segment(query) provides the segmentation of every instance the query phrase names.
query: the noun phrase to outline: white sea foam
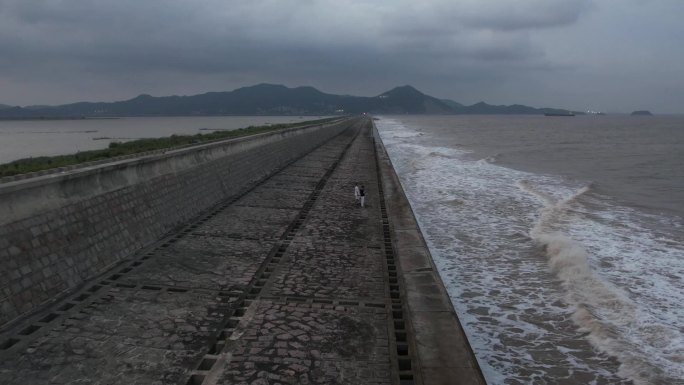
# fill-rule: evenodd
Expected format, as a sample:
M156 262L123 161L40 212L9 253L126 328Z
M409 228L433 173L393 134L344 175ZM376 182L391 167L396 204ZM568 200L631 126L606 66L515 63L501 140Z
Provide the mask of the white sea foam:
M416 131L396 120L382 119L377 123L382 138L409 198L452 300L490 384L529 383L555 383L562 378L583 383L605 384L628 383L626 377L638 383L671 384L682 378L682 306L682 243L674 239L655 234L643 225L645 219L632 210L616 206L591 191L590 185L567 181L557 177L531 174L491 164L491 160L473 161L465 149L435 146L442 141L416 136ZM619 368L610 357L596 353L592 346L620 360Z
M530 233L532 239L544 246L553 272L562 280L566 293L566 301L576 307L573 319L582 329L589 332L590 341L600 349L618 358L621 363L620 373L625 377L633 379L636 383L647 384L657 383L668 375L663 372L668 370L679 378L684 378L682 370L682 357L677 354L683 351L681 336L675 326L660 322L652 315L644 311L621 290L597 274L590 265L585 247L561 231L558 227L568 215L575 200L588 191L590 187L585 187L564 199L555 199L547 194L534 190L529 183L520 182L519 187L539 198L545 204ZM668 308L676 311L676 305Z

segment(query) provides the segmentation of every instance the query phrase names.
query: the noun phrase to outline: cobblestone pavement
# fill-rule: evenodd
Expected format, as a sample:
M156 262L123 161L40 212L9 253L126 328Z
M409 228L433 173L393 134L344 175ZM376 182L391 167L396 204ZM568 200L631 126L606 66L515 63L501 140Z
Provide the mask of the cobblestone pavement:
M396 357L407 354L402 337L401 304L397 305L396 273L386 259L374 150L368 120L285 168L241 197L225 203L134 258L23 324L0 350L0 384L178 384L182 385L237 384L413 384L410 373L410 361ZM367 205L361 209L353 196L354 181L366 186Z

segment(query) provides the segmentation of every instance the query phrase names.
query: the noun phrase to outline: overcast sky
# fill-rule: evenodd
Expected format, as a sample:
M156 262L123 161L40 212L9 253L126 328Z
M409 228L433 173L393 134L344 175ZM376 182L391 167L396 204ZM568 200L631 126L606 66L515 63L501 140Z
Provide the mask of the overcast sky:
M580 110L625 111L645 109L663 113L684 111L684 0L221 0L0 0L0 104L20 105L125 100L145 92L156 96L197 94L209 91L224 91L264 82L291 86L309 85L329 93L373 96L399 85L409 84L430 95L469 104L483 100L493 104L525 104L537 107L560 107Z

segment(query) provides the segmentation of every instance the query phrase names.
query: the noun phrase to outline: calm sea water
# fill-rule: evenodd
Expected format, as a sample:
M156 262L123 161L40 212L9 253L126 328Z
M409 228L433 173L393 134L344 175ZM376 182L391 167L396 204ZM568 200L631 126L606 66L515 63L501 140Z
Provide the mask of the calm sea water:
M255 125L286 123L318 119L317 117L259 116L234 117L144 117L112 119L58 120L0 121L0 164L23 158L41 156L61 155L74 153L81 151L106 148L112 141L123 141L142 138L164 137L176 134L186 134L207 133L216 130L231 130Z
M684 118L611 116L563 117L523 116L403 116L382 118L375 122L408 196L452 300L490 384L684 384Z

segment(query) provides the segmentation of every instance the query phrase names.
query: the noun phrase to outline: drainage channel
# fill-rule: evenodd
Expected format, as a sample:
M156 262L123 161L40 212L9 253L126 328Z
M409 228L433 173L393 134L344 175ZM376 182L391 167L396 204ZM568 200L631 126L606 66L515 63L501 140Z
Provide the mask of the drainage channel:
M395 351L391 353L395 360L393 364L396 370L393 380L394 384L405 385L413 385L417 383L414 377L414 368L412 356L415 349L409 330L408 320L405 316L405 310L404 299L406 295L403 288L399 283L397 268L392 240L390 224L386 206L377 149L374 135L372 141L374 150L376 170L378 177L378 188L383 237L384 251L387 270L391 307L391 314L389 325Z
M313 152L316 148L308 153L294 159L275 172L257 181L240 193L203 211L185 225L173 230L171 234L137 252L134 257L122 261L118 267L100 275L84 286L75 293L57 302L47 314L42 313L34 314L20 327L21 323L7 330L18 329L18 332L6 333L0 341L0 358L34 339L40 335L48 333L51 328L78 310L90 304L106 292L103 288L117 287L124 288L138 288L144 290L179 292L192 292L215 293L223 304L233 303L237 298L238 309L234 311L237 315L248 305L242 293L178 287L167 287L163 285L135 285L117 282L153 256L158 250L167 248L209 220L289 166ZM319 182L306 204L296 219L281 238L280 245L275 244L276 252L272 251L269 255L277 256L283 245L289 244L288 234L298 229L301 224L302 213L306 215L313 205L311 199L317 198L323 185L339 162L338 158ZM351 123L349 127L322 143L318 148L354 129L360 124L356 121ZM342 157L358 134L358 132L342 152ZM258 284L260 280L253 281L248 288L253 286L259 288ZM267 273L268 267L262 267L263 273ZM226 325L231 324L230 318Z
M360 133L363 127L358 127L356 133L345 147L338 158L333 162L319 181L299 212L282 235L272 251L263 263L248 286L246 292L238 300L237 308L211 342L207 353L193 372L186 385L203 385L211 370L220 358L220 354L228 347L227 343L236 327L252 302L257 298L281 260L286 251L316 202L328 180ZM277 299L287 302L295 302L300 303L304 302L319 303L319 300L290 296ZM367 303L367 307L377 307L379 304ZM357 127L356 123L352 128Z

